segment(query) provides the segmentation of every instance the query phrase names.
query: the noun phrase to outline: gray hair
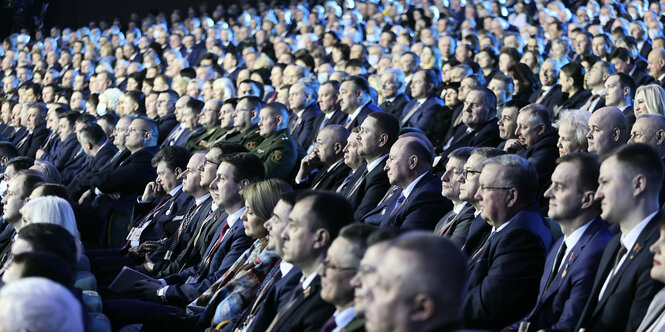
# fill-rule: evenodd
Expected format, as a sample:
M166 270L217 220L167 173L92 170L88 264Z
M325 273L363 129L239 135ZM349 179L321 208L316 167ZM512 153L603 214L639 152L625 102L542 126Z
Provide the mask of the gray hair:
M499 181L501 187L513 187L517 189L519 196L523 198L522 202L526 202L526 200L532 200L538 196L537 172L534 166L526 159L517 155L511 154L507 154L490 158L483 162L483 166L492 165L497 165L501 166L500 172L496 177Z
M84 332L83 319L81 319L82 308L80 303L66 287L45 278L29 277L14 281L6 285L0 292L0 319L7 331L41 331L64 332Z
M24 217L25 221L24 227L30 224L42 223L59 225L66 229L74 237L77 248L77 261L82 255L82 247L74 213L70 203L61 197L51 196L44 196L32 200L26 203L20 210L21 215Z
M391 74L395 76L395 81L399 83L400 83L399 93L403 93L406 87L405 78L403 71L397 68L387 68L382 74L382 75L387 74Z
M559 131L563 128L573 128L575 131L575 137L576 143L584 148L584 151L586 151L588 147L588 142L586 136L589 131L588 121L591 115L591 113L585 110L570 109L562 112L559 119L555 124L555 126Z

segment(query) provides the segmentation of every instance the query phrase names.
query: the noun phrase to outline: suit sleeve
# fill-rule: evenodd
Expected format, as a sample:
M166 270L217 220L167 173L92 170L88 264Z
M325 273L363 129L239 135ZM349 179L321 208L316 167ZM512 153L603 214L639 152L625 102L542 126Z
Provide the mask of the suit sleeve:
M145 161L139 161L131 162L124 166L118 168L101 176L95 180L93 179L92 185L96 187L104 193L112 193L116 192L125 193L138 193L144 188L147 183L154 180L156 176L155 172L150 164L149 159Z
M457 224L452 234L449 238L450 240L459 245L460 249L464 244L469 232L470 227L473 222L474 218L469 218L471 219L464 220Z
M381 199L386 193L389 189L390 185L385 174L374 179L373 179L372 183L368 183L368 187L363 197L354 214L355 220L360 220L366 214L374 209L377 205Z
M426 192L414 198L413 203L409 207L407 211L406 217L400 228L406 230L425 230L430 232L434 229L436 222L452 209L452 203L437 193L431 192Z
M656 293L661 289L663 285L651 278L649 273L645 272L649 269L644 269L645 273L640 273L639 273L632 302L629 306L629 314L625 331L628 332L636 331L647 312L649 306ZM650 253L648 257L653 257ZM649 259L648 263L651 263L651 259Z
M517 228L502 236L494 248L490 248L476 263L474 269L486 269L487 273L480 283L475 286L468 292L463 309L464 319L467 323L471 323L473 327L480 328L500 329L519 320L529 312L535 303L539 290L539 284L545 261L545 250L541 245L538 236L523 228ZM472 271L472 278L475 271Z

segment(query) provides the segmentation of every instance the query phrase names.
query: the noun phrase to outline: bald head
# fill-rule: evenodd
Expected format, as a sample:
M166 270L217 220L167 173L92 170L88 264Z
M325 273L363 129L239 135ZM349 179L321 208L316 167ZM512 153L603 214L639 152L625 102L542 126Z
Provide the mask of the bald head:
M643 114L638 117L632 128L629 143L644 143L650 145L658 152L661 157L665 156L665 116L658 114Z
M625 116L621 110L615 107L603 107L594 112L589 119L589 132L587 136L589 151L598 155L603 155L624 144L628 141L629 134L627 121Z
M665 72L665 49L661 48L654 48L649 54L647 59L648 63L647 69L648 69L650 75L658 80Z

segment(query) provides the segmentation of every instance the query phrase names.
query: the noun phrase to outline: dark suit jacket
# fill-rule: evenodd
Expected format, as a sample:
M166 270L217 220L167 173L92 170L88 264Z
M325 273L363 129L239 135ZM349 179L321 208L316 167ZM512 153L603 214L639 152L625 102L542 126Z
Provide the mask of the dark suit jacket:
M146 147L131 154L128 158L121 162L119 166L110 172L106 172L91 180L91 185L97 188L104 193L119 193L123 196L142 193L147 183L154 180L156 176L155 170L151 163L152 158L159 148L156 147Z
M254 240L246 235L242 221L239 218L230 229L230 231L222 240L216 251L214 252L211 260L207 268L202 268L202 263L191 267L176 275L166 277L165 281L170 284L176 284L176 287L169 287L166 292L166 299L169 304L181 306L185 306L202 294L206 290L226 272L240 256L250 247ZM221 224L215 233L206 251L206 255L211 250L221 233L222 229ZM189 276L197 276L195 283L187 283L185 282Z
M329 172L326 167L319 170L313 175L309 176L306 181L299 184L295 184L294 188L308 188L320 190L329 190L334 191L341 185L343 181L348 175L351 169L342 161L331 170ZM315 184L317 188L314 188Z
M80 145L74 132L66 137L65 141L61 142L58 146L54 155L51 160L54 165L59 171L63 170L66 163L71 159L80 147Z
M632 128L636 120L636 115L635 117L634 109L632 105L629 106L623 110L623 113L626 117L626 119L628 123L628 128Z
M557 105L561 104L562 97L561 86L560 84L557 84L551 88L543 98L540 102L540 104L548 108L552 112Z
M351 121L346 127L346 128L350 130L351 129L360 126L365 119L370 113L375 112L379 112L382 110L372 102L370 102L364 106L356 117L356 118Z
M609 230L605 222L599 217L592 221L576 244L562 261L559 269L546 291L546 285L554 266L558 250L563 240L562 236L552 247L547 257L543 274L540 283L539 296L535 307L523 320L531 323L530 330L548 329L572 329L578 321L592 288L598 265L605 247L613 235ZM510 330L518 331L519 324L514 324Z
M176 212L189 205L193 198L188 194L183 192L181 188L172 199L167 202L150 217L151 222L145 227L140 236L140 242L149 241L156 241L161 239L165 235L164 224L174 218L177 214ZM136 203L133 210L132 219L132 227L138 227L141 222L161 202L162 198L160 197L151 202Z
M404 127L420 128L432 142L436 142L434 145L440 144L450 124L452 113L444 111L444 102L436 96L430 96L425 101L408 120L404 125ZM418 100L413 98L404 108L403 112L399 118L401 123L407 114L417 104Z
M459 127L454 135L453 141L447 150L444 151L442 155L445 159L449 153L460 147L470 146L473 147L482 147L486 146L495 147L502 141L499 135L499 130L496 118L492 118L477 129L468 134L465 133L467 128L464 124Z
M656 79L649 75L647 68L647 62L640 59L635 59L635 67L633 73L629 75L633 78L634 82L637 87L651 83L655 83Z
M320 295L321 287L320 277L318 275L311 283L307 290L287 310L282 314L280 319L271 331L276 332L280 331L285 332L299 331L306 332L319 332L329 317L331 317L335 310L334 306L322 300ZM293 291L301 291L298 287Z
M48 138L50 132L45 125L41 125L40 127L36 128L32 134L27 134L31 136L29 136L24 143L19 147L17 147L18 153L21 156L26 156L34 159L36 155L37 150L41 148ZM17 143L21 141L19 140Z
M158 141L158 145L161 145L171 131L178 123L173 113L161 117L157 120L159 136Z
M652 43L647 39L642 46L639 53L641 57L646 58L648 58L648 56L652 49Z
M441 196L441 181L430 172L427 172L414 187L412 191L401 207L397 207L393 216L390 215L396 207L397 201L401 193L392 195L385 203L369 212L368 215L376 214L380 215L380 228L397 228L405 230L424 230L431 231L434 229L436 221L440 219L443 215L452 209L452 202Z
M387 157L370 172L367 175L356 191L348 195L355 183L355 181L349 183L344 194L351 203L354 209L354 219L359 220L366 214L376 207L387 191L390 186L386 171L382 170L385 166ZM365 169L359 169L356 173L360 176Z
M538 287L545 261L547 252L552 242L552 236L548 227L534 204L520 211L510 219L510 223L502 230L491 235L486 249L475 262L469 264L469 289L463 308L463 317L466 327L499 330L518 320L529 312L535 303L538 295Z
M332 117L331 115L330 119L326 122L326 126L335 124L338 125L344 125L346 120L347 114L343 112L339 107L333 111ZM310 146L314 143L319 132L322 127L321 126L325 118L325 113L321 112L315 117L313 125L313 130L311 135L311 139Z
M648 249L659 237L659 229L658 225L663 213L662 209L650 220L637 239L635 248L627 248L629 252L626 258L614 276L608 284L603 296L599 302L598 297L605 282L614 265L616 255L619 249L621 233L611 239L604 252L600 261L593 287L580 319L575 329L585 328L587 332L606 331L636 331L645 314L652 299L663 286L663 284L652 279L649 274L653 261L653 256Z
M390 101L385 101L381 103L379 107L385 112L389 113L393 115L399 119L402 115L403 111L405 107L410 100L404 93L399 93L392 102Z
M450 240L457 244L460 248L463 246L467 237L471 225L475 218L474 214L475 208L470 203L465 203L465 206L461 209L460 213L451 220L448 228L444 223L449 215L453 213L452 209L441 218L435 227L434 234L441 236Z
M563 95L562 101L560 105L561 109L580 109L588 100L591 96L591 90L578 90L573 96Z
M315 121L317 116L322 113L319 108L317 103L315 102L307 107L302 114L298 124L294 129L291 135L295 140L300 147L307 150L313 139L312 135L315 131L314 126Z
M468 256L471 256L482 244L489 235L492 229L492 228L481 216L479 212L474 218L469 227L469 231L462 247L462 251Z
M544 193L546 186L550 183L550 179L556 165L555 162L559 155L557 146L558 136L556 132L553 129L552 131L535 144L525 150L521 150L516 154L526 159L536 168L538 175L538 183L540 189L541 187L540 193Z
M109 140L97 153L94 158L91 158L87 164L72 180L67 186L67 190L73 200L77 200L83 192L90 188L90 185L93 179L97 177L102 166L107 164L110 159L115 155L118 150Z
M265 300L256 314L252 322L246 331L257 332L265 332L278 312L278 311L284 304L288 302L295 288L299 285L299 281L302 275L301 271L294 266L289 272L273 284L269 290Z
M87 165L89 163L90 159L85 153L80 145L78 145L76 150L74 150L70 158L66 163L60 173L61 175L61 183L64 185L68 185Z

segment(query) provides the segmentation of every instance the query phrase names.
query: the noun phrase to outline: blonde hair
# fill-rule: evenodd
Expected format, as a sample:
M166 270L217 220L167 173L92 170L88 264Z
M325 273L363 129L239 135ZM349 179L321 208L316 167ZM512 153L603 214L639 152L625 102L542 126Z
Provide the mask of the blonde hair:
M638 87L636 91L635 96L641 92L645 93L644 94L644 98L647 109L647 114L659 114L664 115L665 101L665 90L660 86L656 84L649 84Z
M250 184L242 190L246 206L252 210L257 217L264 221L268 220L271 216L274 208L280 199L282 194L288 192L292 192L292 188L283 180L274 178Z

